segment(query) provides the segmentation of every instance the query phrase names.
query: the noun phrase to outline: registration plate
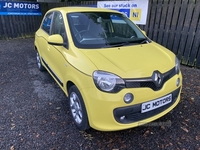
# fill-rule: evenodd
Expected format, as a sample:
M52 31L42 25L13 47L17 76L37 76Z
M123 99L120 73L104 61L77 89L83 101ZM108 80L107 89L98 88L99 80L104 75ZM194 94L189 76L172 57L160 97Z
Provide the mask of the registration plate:
M172 102L172 94L170 94L168 95L158 99L147 102L142 104L141 111L141 113L143 113L156 109Z

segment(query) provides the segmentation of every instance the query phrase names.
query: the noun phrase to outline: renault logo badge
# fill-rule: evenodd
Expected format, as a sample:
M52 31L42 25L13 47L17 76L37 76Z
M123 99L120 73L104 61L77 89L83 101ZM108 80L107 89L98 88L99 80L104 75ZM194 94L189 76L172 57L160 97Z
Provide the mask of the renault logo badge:
M156 71L155 71L152 76L153 81L156 85L158 88L162 83L162 74L160 72Z

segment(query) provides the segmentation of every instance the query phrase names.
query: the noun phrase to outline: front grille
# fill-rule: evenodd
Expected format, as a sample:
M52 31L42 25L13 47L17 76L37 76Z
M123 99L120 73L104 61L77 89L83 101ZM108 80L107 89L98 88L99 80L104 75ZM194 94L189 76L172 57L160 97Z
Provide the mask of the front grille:
M153 77L141 78L128 79L124 79L126 88L150 88L155 91L160 90L162 88L166 81L167 81L176 74L175 69L176 68L173 68L167 72L163 74L161 74L162 76L162 82L159 86L155 84L155 81L153 81Z
M154 116L159 114L160 113L164 111L174 104L176 101L180 92L181 87L178 88L178 89L171 93L172 95L172 102L159 108L143 113L141 113L142 102L141 104L139 104L131 106L123 107L114 109L113 113L115 118L117 122L125 124L137 122ZM119 119L123 116L124 116L124 118L123 120Z

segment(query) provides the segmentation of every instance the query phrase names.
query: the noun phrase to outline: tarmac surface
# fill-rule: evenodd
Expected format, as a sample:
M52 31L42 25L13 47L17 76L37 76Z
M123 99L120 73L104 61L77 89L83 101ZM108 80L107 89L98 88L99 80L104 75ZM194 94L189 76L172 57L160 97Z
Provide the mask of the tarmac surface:
M113 132L102 132L91 129L87 131L79 131L75 126L72 121L66 96L47 72L41 72L37 69L36 60L36 54L34 50L34 41L33 37L28 39L18 39L6 41L4 40L0 40L0 150L77 150L87 149L106 150L119 150L126 149L135 150L144 149L146 150L151 149L156 150L154 149L200 150L200 69L196 69L184 66L182 66L183 82L183 89L181 95L181 101L174 110L151 124L131 129Z

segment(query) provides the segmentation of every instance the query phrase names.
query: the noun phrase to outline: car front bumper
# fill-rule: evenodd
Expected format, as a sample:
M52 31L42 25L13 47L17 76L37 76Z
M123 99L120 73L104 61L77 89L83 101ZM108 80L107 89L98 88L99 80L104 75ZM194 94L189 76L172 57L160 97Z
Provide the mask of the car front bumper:
M169 112L179 103L180 99L180 95L182 87L182 76L181 72L178 76L177 74L167 81L159 91L154 91L149 88L128 88L124 89L117 93L106 93L98 90L96 87L92 88L81 89L81 93L86 105L89 122L91 127L97 130L106 131L113 131L126 129L135 127L144 124L148 123L157 119L161 117ZM141 113L141 105L146 102L158 99L167 95L172 93L172 101L168 104L156 109L149 111L145 113ZM134 99L132 103L128 104L124 102L123 98L126 93L131 93L134 95ZM176 82L179 77L180 80L180 84L177 88ZM124 120L119 119L123 116Z

